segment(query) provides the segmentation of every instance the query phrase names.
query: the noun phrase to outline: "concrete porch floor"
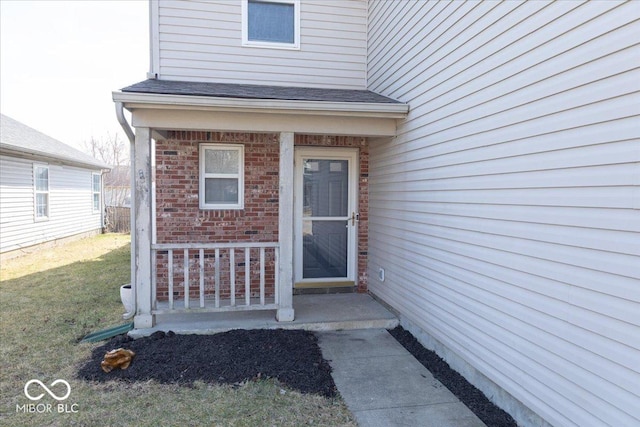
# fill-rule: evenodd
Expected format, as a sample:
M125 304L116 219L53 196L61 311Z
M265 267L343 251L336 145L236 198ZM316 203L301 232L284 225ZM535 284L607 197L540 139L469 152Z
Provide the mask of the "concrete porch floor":
M392 329L399 324L397 317L367 294L348 293L350 294L294 295L293 302L296 319L292 322L278 322L275 318L275 310L213 313L196 312L156 315L156 324L153 328L132 330L129 335L134 338L147 336L157 331L172 331L179 334L212 334L237 329L300 329L314 331L324 331L377 328Z

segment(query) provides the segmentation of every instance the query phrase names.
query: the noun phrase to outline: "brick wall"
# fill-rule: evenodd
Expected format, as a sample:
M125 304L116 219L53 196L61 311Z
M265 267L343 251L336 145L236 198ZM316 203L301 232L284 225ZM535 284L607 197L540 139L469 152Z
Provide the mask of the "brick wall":
M157 239L158 243L218 243L251 241L274 242L278 241L278 197L279 143L277 134L262 134L199 132L170 132L169 139L156 141L156 181ZM243 210L200 210L198 197L199 181L199 145L204 142L209 143L245 144L245 205Z
M279 137L276 133L262 134L214 132L170 131L167 139L156 141L156 222L158 243L193 243L278 242L278 201ZM244 210L200 210L198 197L199 181L199 143L243 144L245 148L245 191ZM366 266L367 255L368 201L368 146L366 138L314 135L295 135L295 146L358 147L360 152L359 202L360 210L358 253L358 292L365 292L367 288ZM168 294L167 253L159 253L158 258L158 270L157 291L159 300L167 300ZM182 254L174 254L174 296L181 299L184 294ZM199 253L191 250L189 266L190 287L195 290L199 285ZM259 283L258 250L251 252L251 294L257 295ZM268 249L266 256L267 289L272 295L275 265L273 251ZM240 277L238 281L244 284L244 252L236 249L235 264ZM213 271L214 252L207 252L204 257L206 271ZM210 273L205 281L205 294L212 294L214 285ZM221 266L228 266L229 251L221 251ZM229 292L228 279L222 281L225 285L221 290L221 297L227 297ZM222 267L220 273L228 278L228 267ZM242 287L235 292L240 299L245 293ZM189 296L196 297L196 291L191 291Z

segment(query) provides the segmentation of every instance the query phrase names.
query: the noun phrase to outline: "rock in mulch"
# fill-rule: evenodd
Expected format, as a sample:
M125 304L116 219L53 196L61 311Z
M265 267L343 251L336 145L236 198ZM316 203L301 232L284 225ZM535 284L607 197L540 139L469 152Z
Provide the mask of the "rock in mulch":
M462 375L450 368L450 366L434 352L424 348L411 333L400 326L388 332L402 345L445 386L488 426L495 427L517 427L515 420L507 413L495 405L479 390L467 381Z
M178 335L171 332L157 332L148 337L132 340L125 336L119 336L93 350L91 359L80 369L78 376L83 379L101 382L117 379L133 382L153 380L163 383L191 385L195 381L214 383L236 384L259 378L274 378L289 387L304 393L318 394L330 397L336 396L336 387L330 374L331 369L327 361L323 359L316 337L312 332L293 330L235 330L213 335ZM120 347L134 351L136 355L128 369L104 373L100 366L106 352Z

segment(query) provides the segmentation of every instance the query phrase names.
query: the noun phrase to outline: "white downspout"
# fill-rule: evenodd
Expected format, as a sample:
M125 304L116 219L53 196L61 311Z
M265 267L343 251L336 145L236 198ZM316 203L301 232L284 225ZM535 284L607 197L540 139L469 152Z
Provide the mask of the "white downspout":
M134 144L135 140L135 135L132 129L126 120L124 113L124 107L122 102L115 102L117 119L124 131L131 144Z
M130 206L130 221L131 251L130 276L132 292L132 311L123 315L126 319L133 317L137 310L135 267L135 258L133 254L136 242L135 223L135 161L135 135L131 127L124 116L124 107L122 102L116 102L116 115L119 122L130 142Z

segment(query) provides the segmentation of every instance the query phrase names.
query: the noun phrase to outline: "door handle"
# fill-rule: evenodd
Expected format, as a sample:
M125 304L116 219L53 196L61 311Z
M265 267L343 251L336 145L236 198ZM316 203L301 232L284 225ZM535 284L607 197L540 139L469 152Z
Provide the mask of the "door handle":
M352 212L351 219L351 224L353 227L358 220L359 222L359 213Z

